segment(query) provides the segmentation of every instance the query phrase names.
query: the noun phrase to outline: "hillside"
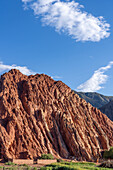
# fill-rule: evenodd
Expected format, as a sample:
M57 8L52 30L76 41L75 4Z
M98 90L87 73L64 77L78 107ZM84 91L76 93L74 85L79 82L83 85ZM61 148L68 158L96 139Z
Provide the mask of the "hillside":
M0 79L0 158L4 159L11 158L37 159L43 153L50 153L57 157L69 158L70 156L74 156L78 160L82 160L95 161L98 156L101 156L100 152L104 149L109 149L110 146L113 146L113 122L108 119L106 115L102 114L98 109L94 107L76 94L66 85L60 81L55 81L50 77L46 75L42 74L38 74L29 76L24 75L17 70L12 70L7 73L3 74Z
M105 96L101 94L94 92L80 92L74 91L75 93L79 95L79 97L84 99L84 101L85 99L87 103L88 102L93 106L97 108L100 108L108 103L112 100L113 100L113 96Z
M98 108L102 111L101 112L105 114L113 121L113 101L110 101L110 102L103 106L104 107Z

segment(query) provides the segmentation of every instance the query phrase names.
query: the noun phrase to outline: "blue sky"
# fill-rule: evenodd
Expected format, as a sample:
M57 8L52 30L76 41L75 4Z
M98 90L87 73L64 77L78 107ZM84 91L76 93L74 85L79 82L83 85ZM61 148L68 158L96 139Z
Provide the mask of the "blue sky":
M112 87L113 81L113 68L112 64L113 58L113 0L95 0L59 1L54 1L51 5L49 11L51 10L51 13L47 11L48 15L42 12L42 5L40 5L40 1L32 0L32 2L27 2L25 7L25 0L0 0L0 59L1 63L0 66L0 70L1 74L9 69L15 67L27 74L34 72L47 74L51 76L56 80L61 80L73 89L80 88L77 90L88 91L96 91L103 94L108 95L113 95L113 91ZM53 4L57 6L62 4L59 9L60 13L63 10L64 17L60 25L58 23L52 15L56 8L53 8ZM75 6L77 2L85 7L79 9L79 7L74 8L70 9L72 6L72 1ZM68 9L74 13L68 15L71 17L69 19L66 11ZM106 23L110 25L105 26L107 27L111 26L109 31L103 27ZM96 17L102 16L106 22L105 23ZM97 23L104 24L97 28ZM32 6L34 2L36 6L38 3L38 8ZM78 19L75 14L75 13L78 9ZM58 18L62 19L57 13ZM73 27L73 21L76 26ZM101 67L105 67L102 71ZM43 3L46 0L42 0ZM88 28L89 24L91 26Z

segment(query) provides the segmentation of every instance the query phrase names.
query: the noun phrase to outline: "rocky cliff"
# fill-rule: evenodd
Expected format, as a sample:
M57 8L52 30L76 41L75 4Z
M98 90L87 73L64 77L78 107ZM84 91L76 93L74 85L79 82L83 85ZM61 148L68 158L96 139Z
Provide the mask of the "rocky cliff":
M81 98L76 94L72 92L70 88L60 81L55 81L50 77L44 74L40 75L38 74L29 76L25 76L17 70L12 70L7 73L1 76L0 81L0 157L5 159L8 158L20 158L35 159L43 153L50 153L57 157L69 158L70 156L74 156L78 160L95 160L98 155L99 155L101 150L110 148L108 147L113 145L113 122L108 119L105 115Z
M113 121L113 101L110 101L109 103L100 108L98 109L100 109L102 113L106 114L109 118L110 119Z

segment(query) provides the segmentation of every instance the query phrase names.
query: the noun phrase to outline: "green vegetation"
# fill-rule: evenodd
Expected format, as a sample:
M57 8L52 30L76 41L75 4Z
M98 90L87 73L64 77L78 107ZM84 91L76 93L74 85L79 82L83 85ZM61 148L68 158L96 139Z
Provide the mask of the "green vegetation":
M50 159L50 160L54 159L53 155L51 154L42 154L40 158L41 159Z
M42 167L41 170L108 170L110 169L108 168L97 167L95 163L83 162L79 162L75 163L71 162L56 162L58 163L54 163L50 165L45 166L47 167ZM113 170L112 167L110 170Z
M3 170L18 170L18 168L16 167L3 167Z
M19 166L23 166L28 167L28 165L26 164L22 164Z
M36 167L26 166L15 166L11 167L13 166L7 167L0 166L0 170L37 170L37 168Z
M34 169L34 168L26 164L21 164L19 167L19 169L29 170Z
M57 159L57 162L65 162L61 159Z
M108 161L110 160L106 161L100 164L99 167L112 168L113 168L113 161Z
M105 151L103 155L103 158L108 159L113 159L113 147L111 147L109 151Z
M111 161L106 161L98 166L94 163L90 162L68 162L63 161L55 163L45 166L47 167L41 167L40 170L113 170L113 162ZM10 166L10 165L6 167L1 166L0 169L5 170L37 170L37 167L33 167L26 164L22 164L24 165L16 165Z
M11 162L7 162L4 164L9 166L0 166L0 170L37 170L37 167L33 167L26 164L24 164L18 165Z
M14 163L10 161L9 161L4 164L6 165L18 165Z

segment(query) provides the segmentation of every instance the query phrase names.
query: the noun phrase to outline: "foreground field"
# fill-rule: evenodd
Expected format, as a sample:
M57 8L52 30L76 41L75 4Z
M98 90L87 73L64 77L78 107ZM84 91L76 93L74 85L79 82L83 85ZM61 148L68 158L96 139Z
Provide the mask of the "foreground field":
M5 163L5 164L0 165L0 170L36 170L40 169L41 166L36 164L32 165L22 164L23 165L9 164Z
M96 163L88 162L71 162L61 161L63 162L59 162L44 166L46 165L44 164L34 164L30 165L24 164L19 165L9 162L8 162L4 164L0 164L0 170L113 170L113 168L98 167L99 165L99 164L97 165ZM105 161L104 164L109 165L111 164L109 163L113 164L113 162L111 161L109 162L108 160L107 163Z
M45 166L47 167L42 167L39 169L44 170L113 170L113 168L108 168L96 167L98 166L94 163L84 163L80 162L76 163L70 162L59 162L61 163L56 163L49 165Z

